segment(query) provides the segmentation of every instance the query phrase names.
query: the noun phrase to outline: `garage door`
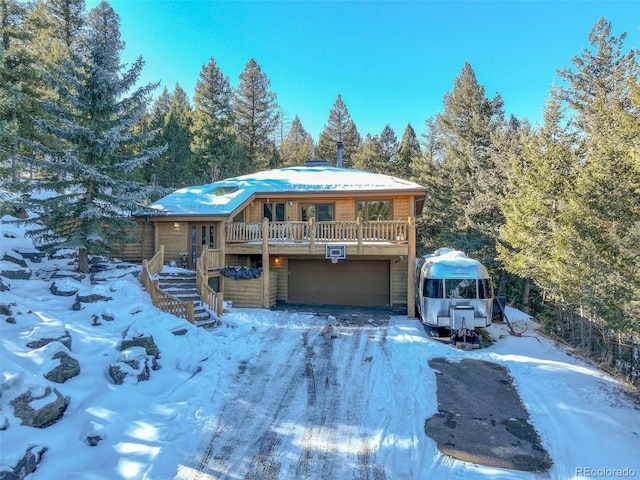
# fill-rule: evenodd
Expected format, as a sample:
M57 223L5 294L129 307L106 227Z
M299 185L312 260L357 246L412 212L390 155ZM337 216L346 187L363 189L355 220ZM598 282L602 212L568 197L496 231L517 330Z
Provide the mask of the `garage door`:
M332 264L330 260L289 260L288 295L288 302L299 304L377 306L388 305L390 301L390 269L388 261L349 261L341 260L336 264Z

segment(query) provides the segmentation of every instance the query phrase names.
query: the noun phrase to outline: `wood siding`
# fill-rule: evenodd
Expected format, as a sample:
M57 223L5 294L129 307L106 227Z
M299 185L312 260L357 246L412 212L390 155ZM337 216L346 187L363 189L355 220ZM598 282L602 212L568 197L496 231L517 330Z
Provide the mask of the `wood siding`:
M262 308L262 294L264 277L253 279L234 279L225 277L223 281L224 287L224 299L232 301L233 307L246 308ZM278 276L276 272L271 272L269 278L270 289L269 304L266 308L274 306L276 302Z
M156 227L157 245L164 245L165 251L165 264L173 260L180 266L180 257L178 253L188 251L189 243L188 231L189 227L189 222L177 222L179 226L174 226L174 222L159 222Z
M142 262L143 259L149 259L154 255L153 240L153 226L140 219L134 219L137 226L136 236L139 242L130 244L120 243L112 246L113 249L112 256L126 262Z
M407 303L407 297L408 289L407 282L408 260L406 254L401 262L398 257L394 257L390 264L391 266L391 306L405 306Z

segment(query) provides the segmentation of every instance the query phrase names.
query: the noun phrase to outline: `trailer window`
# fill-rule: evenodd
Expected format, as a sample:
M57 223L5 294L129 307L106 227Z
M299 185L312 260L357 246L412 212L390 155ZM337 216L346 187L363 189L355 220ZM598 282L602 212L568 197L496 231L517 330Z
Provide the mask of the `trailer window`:
M445 292L446 298L459 299L476 299L476 279L447 279L445 282Z
M493 298L493 293L492 284L490 279L478 279L478 293L479 293L478 297L482 299Z
M423 286L423 296L429 298L443 298L442 279L431 279L425 278Z

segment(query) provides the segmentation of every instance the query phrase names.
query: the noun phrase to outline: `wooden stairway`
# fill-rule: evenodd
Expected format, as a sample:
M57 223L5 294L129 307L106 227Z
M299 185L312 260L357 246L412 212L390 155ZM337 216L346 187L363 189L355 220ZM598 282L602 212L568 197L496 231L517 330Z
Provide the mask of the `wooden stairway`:
M204 325L209 324L215 321L207 310L203 305L197 288L195 271L184 270L180 272L160 272L157 276L159 283L159 288L185 302L192 301L194 305L195 325Z

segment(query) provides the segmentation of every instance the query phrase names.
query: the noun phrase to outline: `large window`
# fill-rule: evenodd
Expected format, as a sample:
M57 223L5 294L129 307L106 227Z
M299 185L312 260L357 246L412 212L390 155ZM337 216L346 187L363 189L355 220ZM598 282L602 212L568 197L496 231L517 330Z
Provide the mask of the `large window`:
M476 279L446 279L445 284L445 294L446 298L455 299L477 299L476 290Z
M310 218L315 218L315 220L319 222L324 221L334 221L334 204L302 204L302 213L301 217L303 221L309 221Z
M442 289L443 279L433 279L425 278L423 286L423 296L429 298L443 298L443 287Z
M263 203L263 218L267 218L269 221L274 221L281 222L285 220L285 203Z
M391 220L393 219L393 204L391 200L369 200L365 201L359 201L357 204L357 213L359 218L368 221Z

